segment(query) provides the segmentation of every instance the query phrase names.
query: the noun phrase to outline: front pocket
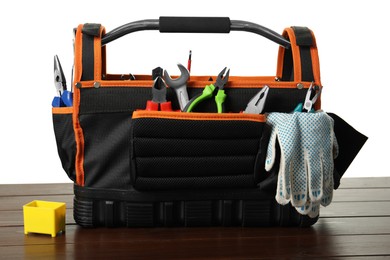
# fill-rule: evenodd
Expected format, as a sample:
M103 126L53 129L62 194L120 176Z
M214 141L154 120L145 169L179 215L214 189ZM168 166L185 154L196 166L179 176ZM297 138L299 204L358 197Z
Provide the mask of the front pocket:
M232 113L219 114L211 113L190 113L147 111L135 111L133 115L131 129L131 176L134 187L140 190L211 188L236 188L255 187L257 183L257 175L263 171L263 164L261 159L264 153L261 143L264 138L265 116L259 115Z

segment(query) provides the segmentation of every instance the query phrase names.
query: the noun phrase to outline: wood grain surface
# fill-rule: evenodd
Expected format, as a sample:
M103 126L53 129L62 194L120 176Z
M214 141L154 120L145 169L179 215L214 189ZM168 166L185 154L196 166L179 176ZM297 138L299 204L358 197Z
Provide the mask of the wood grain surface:
M344 178L340 187L334 194L334 200L330 206L321 209L320 219L315 225L309 228L250 228L228 227L190 228L108 228L85 229L76 225L73 219L73 184L38 184L0 185L0 259L169 259L303 259L327 258L338 259L367 259L390 258L390 178ZM37 234L24 234L22 205L36 199L67 202L66 232L55 237Z

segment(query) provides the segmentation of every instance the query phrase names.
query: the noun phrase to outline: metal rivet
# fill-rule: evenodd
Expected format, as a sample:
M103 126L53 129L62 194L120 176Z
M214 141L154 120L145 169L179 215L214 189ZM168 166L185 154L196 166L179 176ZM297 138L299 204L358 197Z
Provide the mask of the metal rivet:
M96 88L99 88L100 87L100 83L98 82L94 82L93 86Z
M305 86L301 83L298 83L297 86L298 89L303 89L304 87Z
M76 83L75 84L76 88L80 89L82 86L83 85L79 82L78 82Z

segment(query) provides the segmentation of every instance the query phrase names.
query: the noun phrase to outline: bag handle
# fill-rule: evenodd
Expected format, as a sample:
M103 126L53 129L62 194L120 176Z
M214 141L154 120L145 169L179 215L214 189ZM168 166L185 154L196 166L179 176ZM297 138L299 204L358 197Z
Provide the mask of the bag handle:
M286 48L290 48L290 42L281 35L272 30L260 25L246 21L236 20L231 20L227 17L173 17L163 16L158 19L154 19L142 20L129 23L112 30L103 36L102 41L103 46L116 39L133 32L145 30L158 30L162 33L230 33L230 31L242 31L251 32L262 36Z
M313 32L307 27L294 26L284 29L283 36L291 42L291 48L289 49L279 47L277 73L277 78L283 81L295 81L299 82L304 81L313 81L317 84L320 84L320 73L318 51L315 37Z
M103 26L99 24L88 24L80 25L76 31L76 49L80 50L75 57L75 81L84 80L100 80L105 73L106 68L105 63L105 44L132 32L144 30L160 30L161 32L226 33L232 30L247 31L262 35L280 44L279 50L277 70L277 78L282 81L293 81L297 82L306 81L314 81L318 84L320 84L318 55L314 35L307 27L296 27L286 28L282 36L271 30L256 24L244 21L232 21L228 18L224 17L160 17L160 20L146 20L138 21L126 24L115 29L106 34Z
M308 27L293 26L284 29L283 35L286 39L290 40L291 46L290 50L279 46L277 69L277 79L281 81L292 81L297 82L297 87L303 86L299 83L303 81L309 82L313 82L318 85L322 86L320 79L320 68L318 52L316 41L314 34ZM315 103L315 108L316 110L321 108L321 95Z

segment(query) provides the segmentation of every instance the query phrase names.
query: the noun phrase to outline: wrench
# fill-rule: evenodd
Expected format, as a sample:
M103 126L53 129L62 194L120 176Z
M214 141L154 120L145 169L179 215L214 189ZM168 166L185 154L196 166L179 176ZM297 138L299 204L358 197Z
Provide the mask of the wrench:
M184 109L189 101L189 100L186 83L190 76L189 72L188 71L182 64L178 63L177 65L181 73L181 74L178 78L174 79L171 78L168 73L165 69L163 77L165 81L169 87L173 88L177 96L181 111L184 111Z

